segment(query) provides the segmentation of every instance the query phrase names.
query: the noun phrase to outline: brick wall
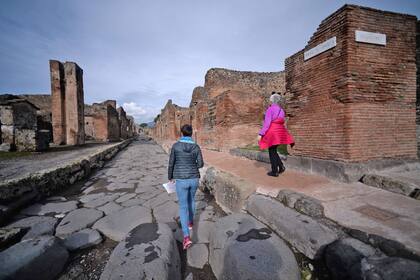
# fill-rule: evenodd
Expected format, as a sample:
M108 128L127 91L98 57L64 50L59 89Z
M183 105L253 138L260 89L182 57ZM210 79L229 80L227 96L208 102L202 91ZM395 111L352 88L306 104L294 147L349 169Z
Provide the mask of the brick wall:
M286 59L286 94L288 103L287 111L290 118L287 125L296 138L296 145L294 151L296 155L347 161L362 161L379 158L412 158L416 156L415 132L415 97L416 93L415 74L415 30L416 21L415 17L355 6L346 5L323 21L308 43L305 49ZM355 42L355 30L359 30L386 34L387 38L386 46ZM304 52L335 36L337 42L335 47L305 61Z
M416 112L416 116L417 136L417 140L418 156L420 159L420 21L417 21L416 45L416 54L417 74L417 91Z

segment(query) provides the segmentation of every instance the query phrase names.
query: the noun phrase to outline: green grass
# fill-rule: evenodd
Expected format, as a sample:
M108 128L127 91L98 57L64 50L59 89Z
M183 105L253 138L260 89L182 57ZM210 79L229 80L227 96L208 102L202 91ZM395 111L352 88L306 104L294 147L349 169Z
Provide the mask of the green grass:
M288 155L287 146L288 145L279 145L277 149L277 150L280 154L287 155ZM259 146L255 145L249 145L241 148L242 149L251 150L260 151ZM268 149L264 150L261 152L268 152Z
M0 154L0 159L10 159L22 157L31 155L33 153L31 152L5 152L1 151Z

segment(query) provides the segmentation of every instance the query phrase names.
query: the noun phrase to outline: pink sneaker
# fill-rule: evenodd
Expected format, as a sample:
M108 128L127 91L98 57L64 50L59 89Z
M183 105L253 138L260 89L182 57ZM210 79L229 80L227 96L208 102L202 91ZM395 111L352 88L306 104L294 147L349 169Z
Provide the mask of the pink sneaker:
M189 230L192 231L193 229L193 222L189 222L188 225Z
M183 242L183 249L186 250L192 245L192 242L189 236L185 236L187 237L184 237Z

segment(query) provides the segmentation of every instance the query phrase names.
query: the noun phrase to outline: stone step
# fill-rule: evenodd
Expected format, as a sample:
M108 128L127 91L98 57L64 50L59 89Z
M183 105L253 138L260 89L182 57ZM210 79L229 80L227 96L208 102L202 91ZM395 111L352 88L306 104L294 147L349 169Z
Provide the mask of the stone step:
M227 216L222 218L217 221L211 233L210 242L209 246L210 250L209 262L214 273L217 279L249 279L258 280L281 279L296 280L300 279L300 272L294 255L287 245L275 234L266 226L249 215L239 213Z

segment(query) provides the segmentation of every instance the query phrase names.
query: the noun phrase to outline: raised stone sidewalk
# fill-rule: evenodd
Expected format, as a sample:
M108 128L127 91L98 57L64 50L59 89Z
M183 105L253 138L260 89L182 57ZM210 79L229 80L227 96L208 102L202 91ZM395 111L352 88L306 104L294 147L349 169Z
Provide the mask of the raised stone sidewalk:
M293 206L300 196L304 195L317 201L322 208L322 216L328 221L335 224L346 232L351 233L358 238L377 246L386 244L399 254L420 257L420 202L412 198L374 187L369 186L359 182L351 183L343 183L331 180L323 176L305 173L289 169L278 178L266 176L269 166L264 163L234 156L226 153L205 150L203 152L206 163L209 167L205 172L205 184L209 186L218 202L226 211L235 212L241 211L250 195L255 192L276 198L282 191L289 190L292 194L288 195L289 205Z

